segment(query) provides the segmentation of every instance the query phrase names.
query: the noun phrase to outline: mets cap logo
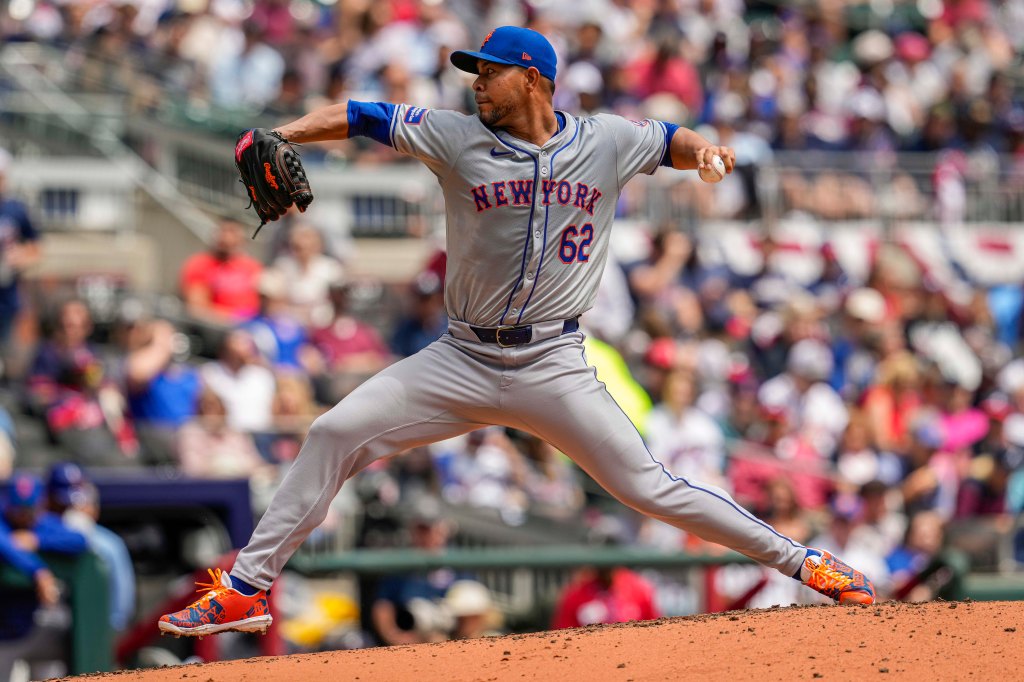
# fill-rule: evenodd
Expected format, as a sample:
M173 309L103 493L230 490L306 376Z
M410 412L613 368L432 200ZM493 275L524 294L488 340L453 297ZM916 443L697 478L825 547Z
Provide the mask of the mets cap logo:
M15 489L19 497L25 499L32 497L35 487L34 482L29 477L21 477L15 483Z
M482 51L484 47L491 38L493 35L495 31L491 30L486 36L481 44L480 48Z

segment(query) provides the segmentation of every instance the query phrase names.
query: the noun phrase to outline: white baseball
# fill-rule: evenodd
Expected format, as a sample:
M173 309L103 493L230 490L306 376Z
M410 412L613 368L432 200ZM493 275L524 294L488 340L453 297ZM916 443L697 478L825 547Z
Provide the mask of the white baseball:
M725 176L726 171L724 162L719 155L714 155L711 160L710 165L699 170L699 176L702 181L709 183L716 183L721 181Z

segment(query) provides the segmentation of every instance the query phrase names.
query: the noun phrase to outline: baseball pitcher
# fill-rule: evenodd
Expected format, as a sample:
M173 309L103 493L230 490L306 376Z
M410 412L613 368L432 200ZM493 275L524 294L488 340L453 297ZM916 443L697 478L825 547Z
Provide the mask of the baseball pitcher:
M398 104L350 101L322 108L274 131L255 129L241 134L235 152L239 170L263 222L277 219L293 204L303 210L313 198L300 163L288 141L301 143L366 136L423 162L435 175L446 204L448 261L445 294L449 332L423 350L383 370L314 422L300 453L230 573L213 572L204 596L183 610L160 618L162 632L197 637L224 631L265 631L271 621L265 595L294 551L322 520L343 482L373 462L399 452L494 424L533 433L563 451L620 501L642 513L731 548L840 602L873 603L874 587L865 576L828 553L799 545L736 504L725 491L674 474L648 452L642 439L587 363L577 320L593 303L607 254L617 199L623 186L638 173L654 174L661 166L702 172L704 179L733 170L734 152L673 123L654 120L631 121L608 113L582 118L552 108L557 56L546 38L532 30L507 26L492 30L478 51L453 52L453 66L476 75L473 85L478 115Z

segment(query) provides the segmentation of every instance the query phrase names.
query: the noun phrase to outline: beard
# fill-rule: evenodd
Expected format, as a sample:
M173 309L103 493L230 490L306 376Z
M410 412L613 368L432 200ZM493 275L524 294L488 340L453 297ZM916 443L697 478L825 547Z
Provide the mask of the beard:
M507 102L501 105L492 104L488 113L480 112L480 118L483 123L490 127L496 126L499 122L505 119L517 111L517 106L515 102Z

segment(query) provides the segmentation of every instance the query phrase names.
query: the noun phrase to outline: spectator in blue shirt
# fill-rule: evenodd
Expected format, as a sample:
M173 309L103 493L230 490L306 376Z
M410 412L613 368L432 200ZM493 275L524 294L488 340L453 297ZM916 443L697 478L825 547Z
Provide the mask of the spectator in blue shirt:
M942 549L944 540L945 524L942 518L938 513L928 510L922 510L913 514L909 521L903 544L896 548L885 558L894 587L897 591L910 583L928 566L931 561ZM933 588L925 584L915 586L906 596L908 601L926 601L934 598Z
M81 533L85 538L90 549L101 559L108 569L110 612L110 625L116 631L123 631L133 620L135 605L135 575L131 558L123 540L115 533L97 523L100 508L98 490L85 476L80 467L73 463L67 462L54 465L49 471L46 488L48 508L69 527Z
M26 660L34 667L44 662L63 658L66 654L62 649L66 629L69 622L66 611L59 606L60 594L56 579L37 553L42 552L77 554L87 550L85 537L65 527L59 517L42 511L43 485L36 477L21 473L12 479L0 523L0 562L8 564L34 581L35 591L16 589L0 589L0 679L9 679L15 660ZM33 670L33 679L52 676L48 674L37 674L38 668Z
M310 343L308 335L300 319L292 313L287 296L289 283L282 272L270 269L263 272L259 279L260 313L242 326L251 336L262 358L272 367L289 370L300 370L312 375L322 372L323 364L318 352Z
M133 322L127 329L128 353L124 370L128 407L134 421L144 461L151 464L163 464L175 461L177 429L196 415L202 384L197 368L181 361L188 351L187 339L167 320Z
M7 174L12 164L11 156L4 150L0 148L0 347L7 347L20 305L19 282L20 276L23 271L37 262L40 257L39 236L29 217L26 206L21 202L7 196L5 191Z
M435 273L427 271L417 276L412 285L412 308L397 324L391 340L392 352L404 357L415 354L437 339L447 331L448 321L444 308L444 298L443 283Z
M447 639L447 628L440 605L448 590L458 579L468 577L446 567L429 572L404 574L387 577L380 582L371 610L372 626L383 645L413 644ZM447 547L450 529L443 517L440 503L433 497L421 497L415 504L408 522L409 539L412 547L424 552L441 553Z

